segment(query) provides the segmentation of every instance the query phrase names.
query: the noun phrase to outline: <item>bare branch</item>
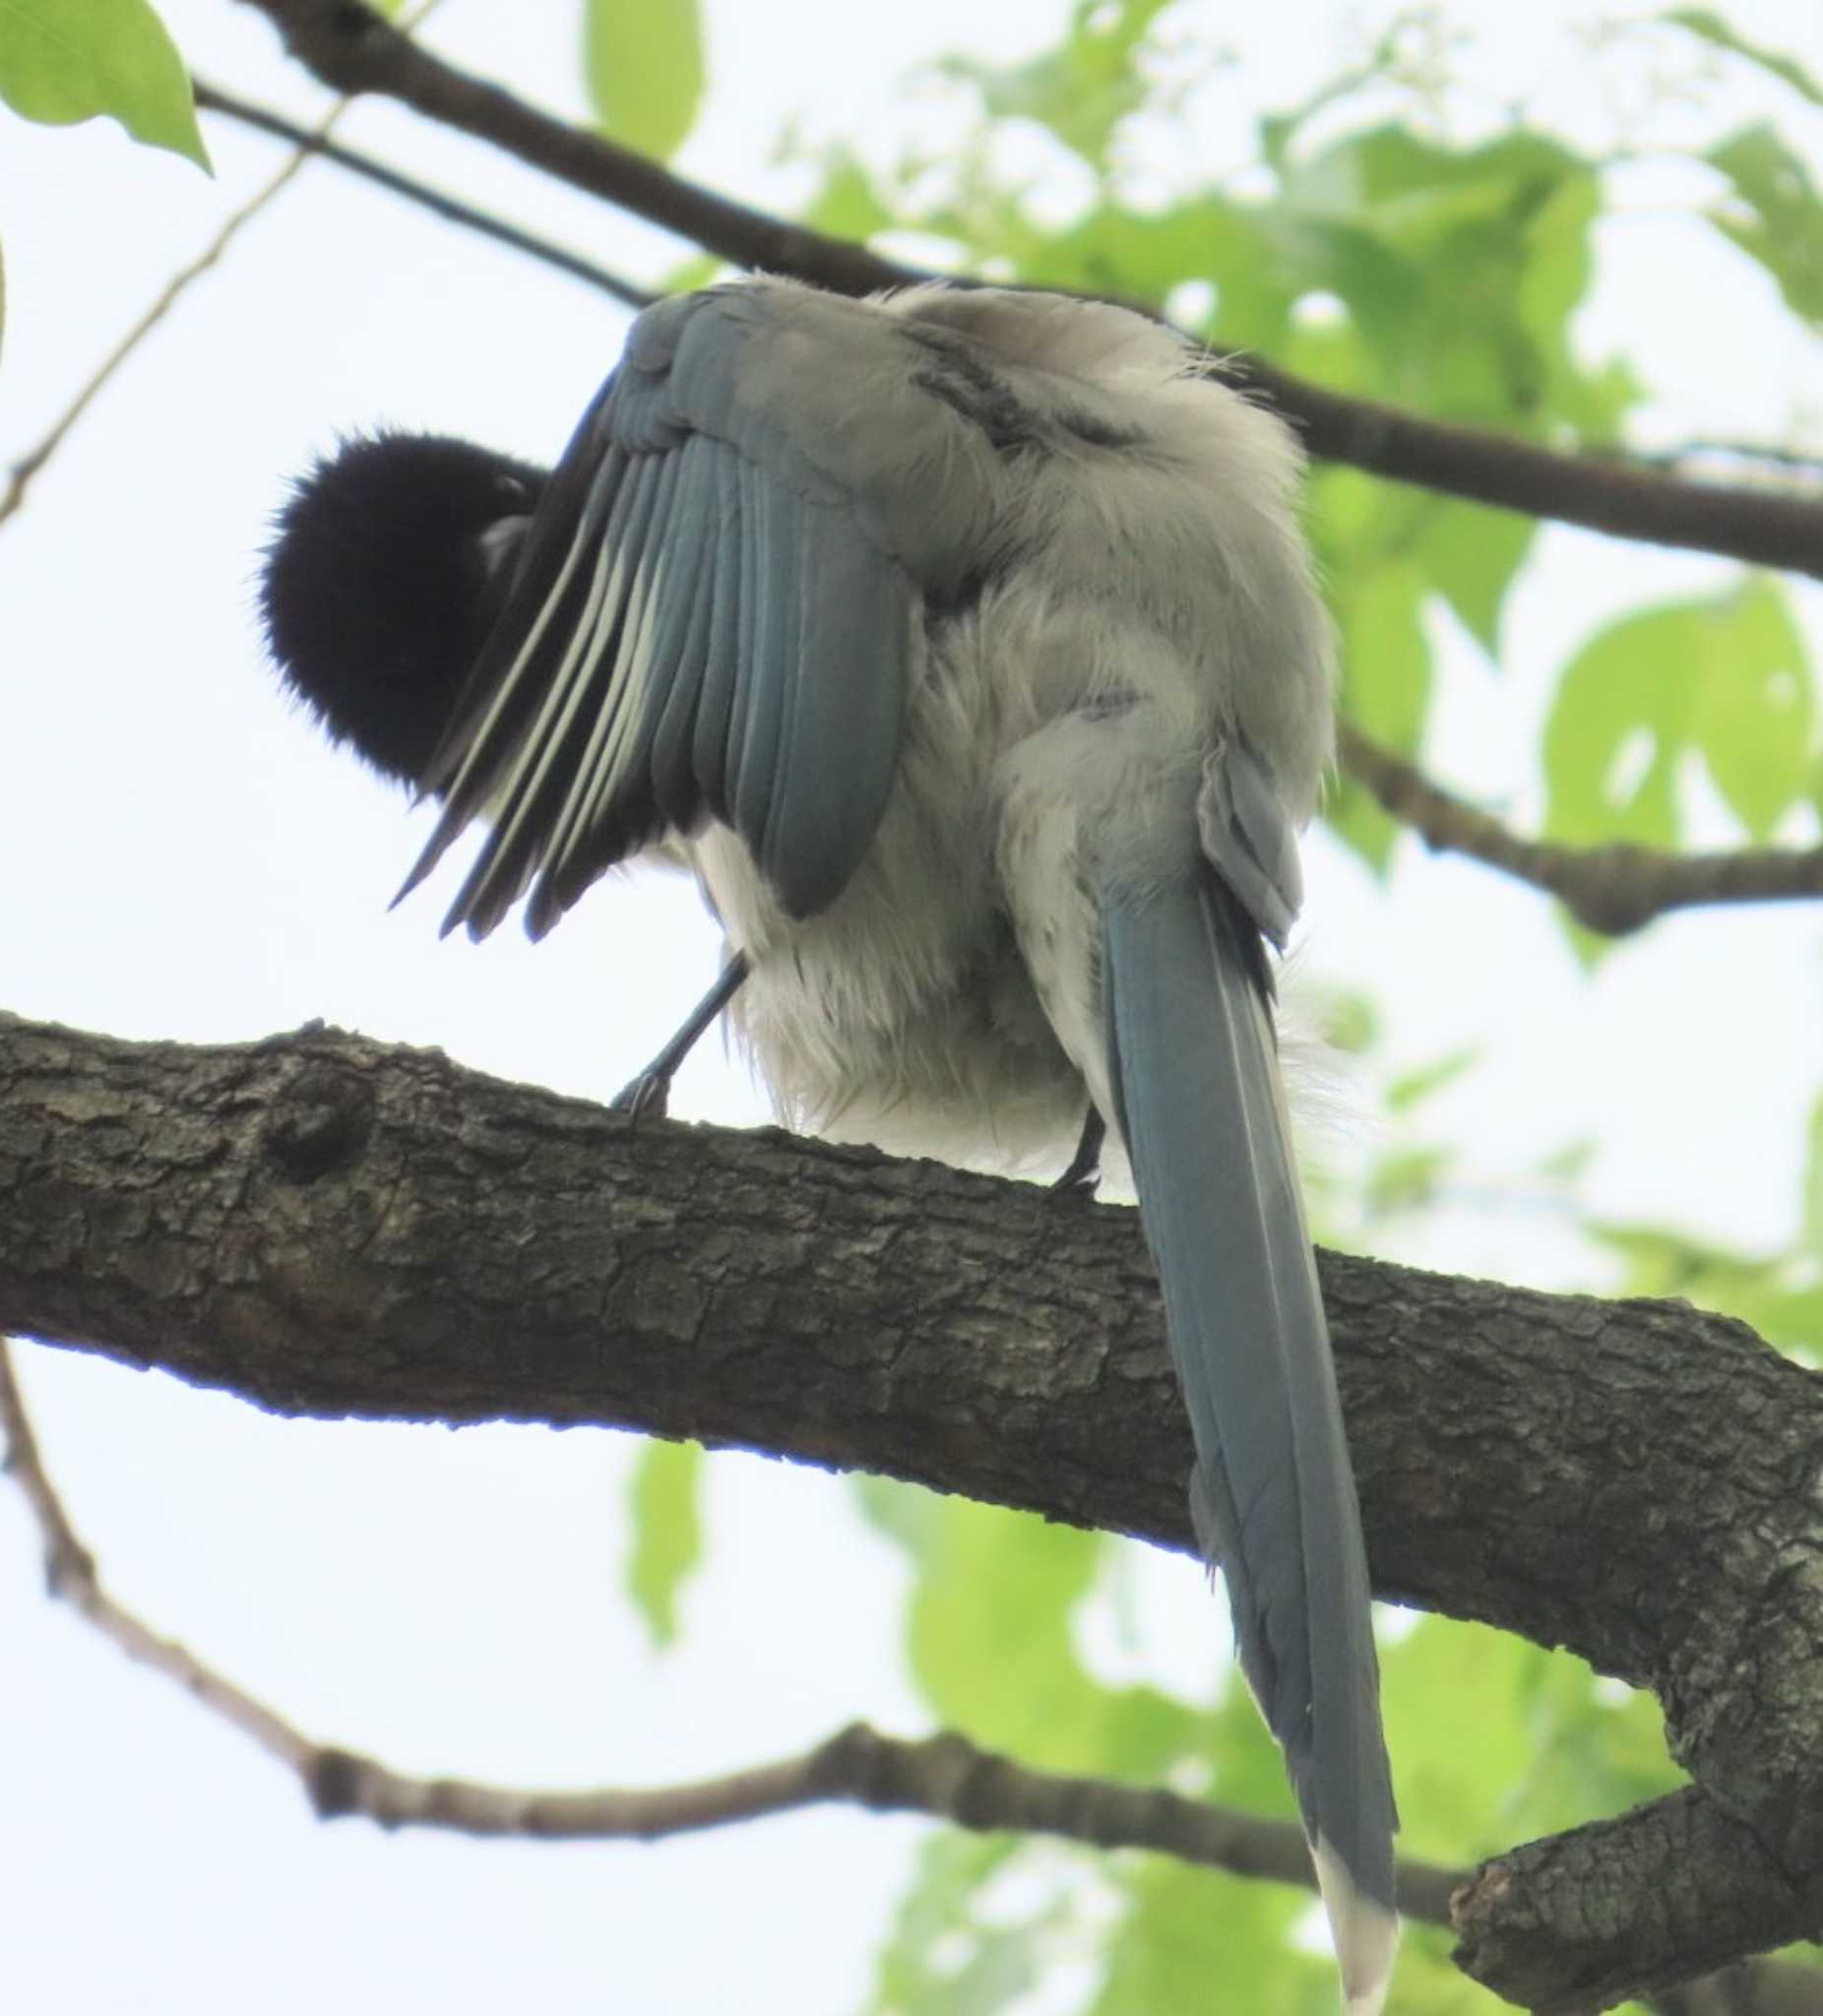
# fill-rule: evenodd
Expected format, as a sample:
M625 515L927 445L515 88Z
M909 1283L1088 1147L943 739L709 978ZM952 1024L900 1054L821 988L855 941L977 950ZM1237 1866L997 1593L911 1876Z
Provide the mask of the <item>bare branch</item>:
M1324 389L1256 361L1230 360L1211 367L1267 395L1301 431L1312 454L1404 481L1629 538L1725 555L1823 576L1823 500L1751 488L1682 480L1597 455L1566 455L1488 432L1448 425ZM323 83L344 94L379 93L663 227L747 270L785 273L838 291L861 293L929 279L933 276L717 195L592 132L565 124L407 39L357 0L241 0L271 18L292 54Z
M197 78L192 80L198 107L289 142L301 153L313 154L423 208L441 218L521 252L604 292L636 310L651 304L655 296L640 286L550 240L477 209L365 154L333 141L321 130L313 131Z
M302 1771L312 1747L268 1707L205 1666L173 1640L162 1637L111 1600L102 1587L94 1557L79 1540L42 1464L13 1370L10 1346L0 1337L0 1430L5 1437L4 1466L26 1498L36 1520L44 1547L47 1583L51 1593L66 1602L130 1658L167 1676L283 1764Z
M240 229L265 210L288 184L308 158L299 152L250 199L227 218L203 252L178 271L77 393L72 402L39 442L12 465L4 491L0 491L0 526L22 506L31 483L98 396L183 297L191 285L218 264ZM324 131L343 109L339 105L324 122Z
M399 1773L377 1760L308 1737L195 1655L156 1632L107 1594L92 1552L81 1542L42 1462L5 1340L0 1340L0 1426L7 1469L36 1518L45 1554L49 1587L129 1657L154 1667L298 1775L319 1817L360 1816L388 1829L418 1825L483 1837L655 1840L826 1803L929 1815L973 1830L1043 1833L1105 1849L1143 1848L1235 1874L1315 1888L1314 1872L1300 1828L1171 1794L1028 1769L950 1732L912 1742L889 1737L858 1722L796 1757L709 1780L637 1790L534 1791ZM1469 1873L1412 1860L1400 1868L1400 1909L1409 1917L1448 1925L1450 1893Z
M1755 849L1676 854L1623 844L1582 848L1521 838L1490 816L1439 788L1417 769L1344 722L1340 725L1341 762L1391 815L1414 829L1432 851L1463 853L1556 897L1589 929L1611 936L1624 935L1674 910L1705 906L1823 898L1823 847L1808 850Z
M0 527L22 506L30 484L106 386L197 282L219 263L237 234L279 197L314 152L321 149L349 102L345 95L324 115L314 135L301 135L298 149L274 176L224 220L203 252L178 271L93 374L42 439L12 466L4 491L0 491ZM440 4L440 0L423 0L404 26L391 32L409 48L409 33Z

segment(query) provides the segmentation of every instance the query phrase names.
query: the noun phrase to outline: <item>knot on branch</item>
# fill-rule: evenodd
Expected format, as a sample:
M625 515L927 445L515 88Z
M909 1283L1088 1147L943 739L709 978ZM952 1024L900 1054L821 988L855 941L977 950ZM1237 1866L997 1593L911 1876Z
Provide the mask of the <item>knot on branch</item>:
M283 4L262 4L261 8L278 27L289 52L327 84L348 96L389 89L399 46L407 40L385 18L360 0L283 0Z
M364 1810L363 1784L370 1768L367 1761L344 1749L326 1746L311 1753L303 1770L305 1789L316 1817L327 1820L350 1815Z
M266 1153L285 1177L302 1186L358 1161L366 1147L374 1125L374 1095L366 1081L343 1066L315 1060L301 1070L284 1095L283 1103L268 1118L261 1140Z

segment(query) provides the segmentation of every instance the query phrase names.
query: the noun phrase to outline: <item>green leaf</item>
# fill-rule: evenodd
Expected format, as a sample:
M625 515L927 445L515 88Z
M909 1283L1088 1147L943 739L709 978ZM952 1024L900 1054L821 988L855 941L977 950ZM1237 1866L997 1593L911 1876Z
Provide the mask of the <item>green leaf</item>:
M1334 1969L1328 1959L1296 1950L1288 1937L1309 1901L1288 1886L1255 1883L1149 1856L1123 1864L1117 1878L1128 1899L1126 1913L1107 1946L1100 1991L1090 2006L1090 2016L1159 2016L1159 2012L1199 2010L1273 2011L1276 2016L1333 2016L1337 1998Z
M1538 520L1461 500L1439 498L1422 534L1419 547L1430 581L1491 659L1499 660L1499 615L1508 590L1530 550L1538 530Z
M1793 619L1784 591L1771 576L1756 576L1713 605L1707 628L1703 673L1696 686L1691 729L1719 791L1752 837L1766 841L1789 807L1804 794L1810 764L1815 710L1812 674L1802 635Z
M1070 1614L1093 1584L1103 1538L952 1496L866 1480L856 1486L866 1517L912 1555L916 1571L908 1622L908 1650L913 1678L940 1721L991 1747L1005 1748L1046 1768L1086 1769L1094 1758L1105 1695L1081 1669L1070 1638Z
M662 1648L675 1643L679 1628L677 1609L680 1592L703 1553L699 1503L704 1452L699 1443L654 1440L644 1449L633 1479L630 1508L633 1536L627 1570L627 1590L645 1621L656 1646Z
M1785 82L1813 103L1823 105L1823 94L1802 67L1790 57L1777 54L1741 36L1714 12L1701 9L1676 9L1664 14L1661 19L1748 61Z
M1423 572L1414 560L1398 558L1351 575L1332 574L1332 599L1341 625L1344 710L1364 733L1399 753L1410 754L1417 747L1430 691L1431 658L1421 619L1426 584ZM1384 874L1401 829L1357 784L1344 777L1324 811L1330 826L1375 870Z
M1019 1836L943 1830L926 1841L919 1854L917 1873L900 1905L892 1932L877 1961L874 1989L867 2006L870 2016L990 2016L1034 1985L1038 1974L1041 1940L1056 1913L1055 1907L990 1920L979 1908L983 1891L1009 1866L1030 1854L1031 1844Z
M1518 315L1544 372L1533 430L1565 446L1566 436L1603 445L1618 441L1623 414L1643 397L1643 387L1623 361L1609 360L1591 367L1582 363L1571 341L1572 317L1584 299L1594 269L1593 229L1603 208L1603 180L1592 168L1567 174L1529 218L1523 229L1524 263L1518 279Z
M1061 234L1033 233L1023 247L1013 247L1005 236L976 250L1002 255L1013 252L1019 272L1030 282L1067 289L1103 292L1162 303L1176 284L1189 280L1213 280L1217 289L1215 347L1263 347L1276 343L1286 327L1293 295L1276 270L1272 254L1255 219L1240 207L1215 196L1201 196L1162 212L1138 214L1113 204L1100 207Z
M1563 671L1544 731L1543 753L1548 792L1544 830L1548 837L1584 845L1617 839L1666 848L1677 838L1677 819L1672 788L1675 757L1687 734L1697 619L1686 604L1623 618L1584 647Z
M1594 256L1589 232L1602 208L1600 179L1593 171L1566 172L1525 222L1525 235L1529 254L1521 282L1518 304L1524 324L1542 346L1554 349L1563 346L1570 317L1583 300L1593 272Z
M1709 1244L1672 1228L1588 1221L1584 1230L1628 1262L1620 1292L1631 1295L1675 1296L1740 1319L1778 1348L1823 1354L1823 1287L1814 1282L1815 1268L1800 1255L1745 1255Z
M1038 1766L1155 1783L1185 1758L1206 1754L1209 1719L1202 1711L1146 1686L1106 1687L1084 1667L1075 1647L1073 1614L1106 1570L1118 1568L1119 1544L1108 1537L1048 1524L1039 1519L878 1480L856 1480L856 1494L868 1521L909 1553L916 1569L907 1628L912 1675L939 1722Z
M1346 135L1286 170L1282 199L1269 210L1279 253L1302 286L1337 294L1376 354L1380 377L1377 394L1431 410L1532 429L1566 357L1562 325L1588 272L1574 257L1598 193L1587 163L1553 142L1518 133L1470 149L1454 149L1418 136L1400 124Z
M1284 1757L1235 1666L1226 1676L1222 1698L1209 1722L1205 1748L1214 1765L1211 1796L1226 1804L1273 1817L1296 1820L1297 1808L1286 1775Z
M1811 322L1823 320L1823 203L1803 159L1770 126L1758 124L1711 150L1705 158L1731 181L1732 199L1708 214L1716 226L1765 269L1793 312Z
M1434 1199L1446 1172L1458 1159L1456 1149L1439 1145L1418 1145L1390 1152L1377 1161L1366 1176L1361 1203L1371 1218L1383 1218L1402 1211L1420 1209Z
M1570 1140L1536 1163L1536 1173L1546 1181L1573 1186L1584 1177L1600 1153L1596 1140L1584 1137Z
M1480 1061L1482 1050L1480 1044L1469 1044L1452 1051L1438 1059L1394 1078L1387 1087L1385 1098L1389 1111L1398 1114L1408 1113L1455 1082Z
M913 1676L939 1719L990 1747L1006 1749L1044 1769L1090 1769L1098 1758L1103 1693L1080 1669L1070 1640L1069 1613L1091 1586L1102 1538L956 1498L938 1499L938 1541L914 1589L908 1641Z
M709 286L724 277L727 271L726 264L714 254L700 253L681 260L666 270L657 283L653 292L661 295L690 291Z
M1508 1797L1530 1768L1532 1732L1518 1703L1526 1671L1519 1644L1481 1626L1425 1618L1396 1644L1381 1647L1381 1693L1390 1752L1397 1761L1399 1800L1407 1821L1401 1846L1407 1854L1447 1860L1468 1859L1500 1844L1499 1816ZM1475 1742L1460 1740L1463 1703L1475 1703Z
M208 170L210 162L197 125L191 85L179 55L156 11L144 0L0 0L0 98L26 118L57 126L100 116L114 117L136 140L180 154Z
M1802 1193L1801 1238L1814 1261L1823 1262L1823 1097L1812 1107L1808 1130L1808 1152Z
M1463 1975L1451 1958L1457 1935L1449 1928L1408 1920L1403 1925L1396 1969L1397 2016L1505 2016L1510 2006ZM1637 2003L1622 2004L1620 2016L1646 2016Z
M1382 1699L1406 1830L1401 1847L1414 1857L1468 1862L1509 1841L1565 1829L1671 1788L1680 1777L1666 1755L1661 1715L1648 1695L1616 1695L1578 1658L1538 1648L1484 1626L1428 1617L1381 1652ZM1462 1742L1462 1706L1474 1703L1475 1741Z
M669 159L688 135L697 119L706 84L699 0L586 0L584 64L587 84L600 128L612 141L660 160Z
M875 233L891 226L895 220L892 211L880 198L863 163L849 150L836 148L826 156L824 184L804 213L805 222L815 229L849 243L862 244Z
M1104 165L1115 128L1146 101L1151 86L1137 59L1153 21L1169 0L1079 0L1063 43L1027 62L1003 68L962 58L948 58L940 67L943 73L974 83L991 117L998 118L1036 121L1091 164Z
M1370 1050L1380 1040L1381 1033L1379 1013L1372 999L1361 991L1337 991L1324 1001L1321 1023L1324 1043L1346 1054L1360 1055Z
M943 1501L940 1495L918 1486L876 1475L856 1474L850 1480L850 1488L864 1519L880 1534L904 1549L916 1567L927 1567L942 1540L941 1512Z
M1750 834L1763 839L1806 789L1812 757L1814 691L1810 666L1779 587L1768 578L1750 577L1741 587L1706 599L1666 605L1620 619L1585 646L1563 672L1545 729L1543 750L1548 792L1545 831L1549 837L1585 845L1616 840L1668 849L1680 838L1675 770L1686 750L1700 753L1725 800Z

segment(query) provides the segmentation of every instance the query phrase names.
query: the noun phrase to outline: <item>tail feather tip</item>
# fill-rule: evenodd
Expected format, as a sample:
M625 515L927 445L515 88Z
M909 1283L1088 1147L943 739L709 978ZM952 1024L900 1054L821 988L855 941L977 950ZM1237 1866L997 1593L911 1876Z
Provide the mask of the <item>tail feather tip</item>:
M1335 1853L1319 1838L1312 1843L1312 1853L1342 1979L1344 2016L1382 2016L1399 1937L1398 1914L1364 1892L1356 1883Z

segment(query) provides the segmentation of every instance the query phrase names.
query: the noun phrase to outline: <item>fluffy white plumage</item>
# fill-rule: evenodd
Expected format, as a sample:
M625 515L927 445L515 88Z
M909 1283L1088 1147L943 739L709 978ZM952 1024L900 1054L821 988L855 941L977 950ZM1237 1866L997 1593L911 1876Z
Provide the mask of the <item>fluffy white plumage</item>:
M906 1152L1019 1162L1058 1153L1081 1125L1085 1081L1107 1112L1104 1043L1093 981L1095 923L1081 826L1143 880L1154 830L1147 806L1237 728L1268 756L1298 824L1312 811L1333 744L1331 637L1293 513L1302 461L1284 425L1197 369L1181 339L1135 314L1056 297L921 287L862 304L774 281L778 313L802 327L802 337L755 360L745 391L769 410L815 416L887 489L925 501L958 546L986 545L1036 556L924 638L895 782L877 840L837 903L809 919L787 916L733 832L715 824L687 844L687 856L752 973L732 1015L781 1109L794 1124ZM931 427L928 405L892 349L859 344L849 375L833 379L822 360L850 332L879 317L922 320L981 343L1025 410L1091 416L1133 442L1117 459L1060 424L1049 456L1010 470L975 431Z

